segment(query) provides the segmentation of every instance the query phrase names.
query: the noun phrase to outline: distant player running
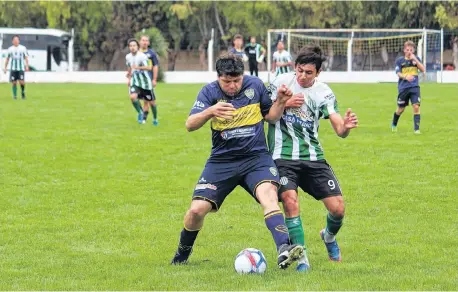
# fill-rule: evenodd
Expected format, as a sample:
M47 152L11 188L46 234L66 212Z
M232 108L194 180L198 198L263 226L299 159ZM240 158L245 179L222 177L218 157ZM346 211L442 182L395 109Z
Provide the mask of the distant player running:
M286 50L284 49L284 45L283 41L279 40L277 44L277 50L273 55L273 61L272 66L273 64L272 73L276 73L276 76L281 75L279 74L287 73L291 71L291 67L293 63L291 54Z
M8 48L8 54L5 63L4 71L6 74L7 70L9 61L11 58L10 76L10 80L12 84L12 88L13 98L17 100L17 81L19 81L21 87L22 99L26 99L25 90L25 71L29 71L28 58L28 53L26 47L20 44L19 36L15 35L12 39L13 45Z
M318 137L319 122L320 118L329 119L336 134L343 138L347 137L352 129L358 126L357 116L348 109L343 119L339 113L336 98L329 86L315 79L320 73L325 58L319 46L310 45L300 51L295 61L295 72L286 73L278 76L271 86L273 100L277 99L276 90L285 83L294 95L286 104L286 110L281 119L274 124L270 124L268 132L269 150L279 170L281 186L279 192L284 208L287 226L290 234L291 243L305 245L304 234L300 214L298 195L298 187L316 199L323 202L328 211L326 228L319 233L324 243L331 261L341 261L341 254L335 237L342 225L344 214L344 202L338 181L330 166L325 160L323 150ZM297 271L306 271L311 267L304 251L304 257L300 259L297 267Z
M151 71L152 66L148 64L148 58L146 55L139 51L139 46L138 41L134 39L130 39L128 42L130 53L126 55L127 75L129 79L129 93L133 106L138 113L137 120L139 124L143 123L143 111L139 99L145 99L145 101L151 101L153 98L153 87L149 72L147 71Z
M195 188L191 205L184 218L184 227L181 233L178 249L171 264L181 264L187 262L198 234L203 225L204 219L209 212L218 210L228 195L240 184L263 207L265 223L272 234L278 251L278 267L285 268L303 255L303 247L298 245L290 245L283 214L280 209L277 196L278 178L277 168L268 152L264 132L264 119L274 123L280 118L284 110L285 103L293 94L283 86L278 89L276 102L272 102L268 92L262 81L258 78L244 75L244 67L242 59L233 54L227 54L220 57L216 62L216 68L218 80L207 85L201 90L186 122L187 131L193 131L202 127L207 121L211 120L213 146L211 155Z
M145 100L143 108L143 120L146 122L149 111L149 107L151 106L153 117L153 125L158 126L157 111L156 98L156 94L153 89L156 87L159 67L159 61L157 55L153 50L149 48L150 40L148 36L142 35L140 40L140 44L141 50L139 50L148 57L149 61L149 65L152 66L152 71L149 71L149 74L152 81L153 90L152 91L152 100L149 102Z
M418 70L424 73L425 71L425 66L421 63L421 59L414 54L415 44L411 41L404 42L404 57L399 57L396 61L396 72L399 78L398 83L398 88L397 109L393 116L392 127L392 132L397 132L397 126L400 116L404 112L405 107L409 105L409 100L412 104L414 124L414 134L420 134L420 89L418 75Z

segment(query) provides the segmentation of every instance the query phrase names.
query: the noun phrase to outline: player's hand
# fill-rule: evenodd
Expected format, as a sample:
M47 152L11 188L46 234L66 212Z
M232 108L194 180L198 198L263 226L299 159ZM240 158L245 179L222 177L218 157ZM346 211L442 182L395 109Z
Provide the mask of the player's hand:
M404 78L409 82L415 81L414 80L415 78L416 77L412 75L408 75Z
M27 73L29 70L29 66L28 67L27 65L25 69Z
M219 102L217 103L211 107L211 112L214 117L222 118L225 119L229 120L233 119L234 115L235 107L230 103L223 102Z
M286 102L286 107L298 108L302 106L303 105L305 101L304 94L302 93L298 93L294 95Z
M352 129L358 127L358 119L355 113L352 112L351 108L348 108L345 114L344 119L344 127L347 129Z
M155 88L157 84L157 81L156 80L152 80L153 89L154 88Z
M281 103L286 103L293 95L292 91L285 85L284 84L278 89L277 96L277 101L279 101Z
M131 69L135 69L134 70L138 68L138 66L134 65L133 66L132 64Z

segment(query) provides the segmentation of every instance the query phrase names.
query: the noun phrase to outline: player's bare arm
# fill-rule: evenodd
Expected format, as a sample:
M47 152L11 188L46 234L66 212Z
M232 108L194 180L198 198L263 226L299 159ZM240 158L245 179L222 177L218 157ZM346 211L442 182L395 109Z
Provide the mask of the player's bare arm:
M152 83L153 87L156 87L157 83L157 78L159 69L158 65L154 65L156 66L153 66L153 78Z
M28 56L26 56L24 57L25 61L25 70L28 71L29 71L29 61Z
M152 65L140 66L132 65L131 69L132 67L132 69L141 70L146 70L151 71L152 69Z
M7 69L9 61L9 57L7 57L5 61L4 72L5 74L7 71Z
M207 121L214 117L226 119L233 119L235 109L233 105L229 103L223 102L219 102L203 111L199 113L189 116L186 122L186 128L189 132L197 130L203 126Z
M356 114L352 112L353 111L349 108L346 112L344 117L342 118L340 114L336 113L331 114L329 117L331 123L337 135L342 138L346 138L349 134L351 130L352 129L358 127L358 119Z
M413 60L416 64L417 68L423 73L425 73L426 69L425 71L425 66L421 63L415 55L416 54L411 54L411 56Z
M270 123L276 123L282 116L285 109L286 103L293 95L292 91L285 85L282 85L278 90L277 94L277 98L270 109L268 114L265 116L265 120Z

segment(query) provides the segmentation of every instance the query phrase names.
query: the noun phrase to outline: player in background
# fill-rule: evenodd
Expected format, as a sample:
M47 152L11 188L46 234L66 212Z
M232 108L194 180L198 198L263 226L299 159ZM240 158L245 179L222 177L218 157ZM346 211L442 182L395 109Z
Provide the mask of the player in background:
M284 42L280 40L277 44L277 50L273 55L273 64L272 73L275 73L276 75L277 76L281 74L290 72L291 70L291 66L293 65L292 58L291 54L286 50L284 48Z
M133 39L129 39L128 42L130 53L126 55L127 75L129 79L129 94L134 108L138 114L137 119L139 124L143 123L143 111L139 99L145 99L145 103L153 99L153 88L151 79L148 71L151 71L152 67L148 62L148 58L146 55L139 51L139 44L137 40Z
M415 44L411 41L404 42L404 57L399 57L396 61L396 65L395 69L399 78L398 83L398 88L397 109L394 114L391 127L393 132L397 132L397 125L400 117L409 103L409 99L412 104L414 124L414 134L420 134L420 91L418 75L418 70L424 73L425 71L425 67L421 62L420 58L414 54Z
M230 51L232 53L242 58L243 62L244 62L248 61L248 57L247 57L243 48L243 36L239 34L236 34L233 39L233 46Z
M265 55L265 50L260 44L256 43L256 37L252 36L250 38L250 42L245 48L245 53L248 57L248 61L249 65L250 75L253 75L258 76L258 61L260 64L263 60Z
M7 57L5 61L4 71L6 75L8 65L11 58L10 76L10 80L12 84L12 88L13 98L17 100L17 81L19 81L21 87L21 91L22 99L26 99L25 92L25 71L29 71L28 57L28 53L26 47L20 44L19 36L15 35L12 39L12 45L8 49Z
M322 201L328 211L326 228L320 231L320 236L324 243L331 261L341 261L341 254L336 239L336 235L342 226L345 208L341 190L336 176L324 157L323 149L318 137L319 122L320 118L329 119L336 134L340 137L344 138L348 136L351 129L356 128L358 124L357 116L349 108L342 119L339 113L336 98L332 90L324 83L317 81L316 78L320 73L325 58L320 47L315 45L309 45L300 51L295 61L295 72L286 73L278 76L271 85L272 99L276 99L276 90L283 84L287 84L287 88L292 91L293 97L286 102L286 109L281 119L275 123L269 124L268 135L269 150L277 166L280 176L280 185L279 195L284 207L286 222L290 235L291 243L305 245L304 233L300 216L300 211L298 197L298 187L316 199ZM297 271L306 271L311 267L304 251L304 257L300 259L297 267Z
M181 264L186 263L190 255L197 236L203 225L204 219L209 212L218 210L226 198L238 184L242 186L252 197L258 201L263 209L265 224L272 234L278 253L278 267L285 268L303 255L303 247L299 245L290 245L288 231L285 225L284 217L279 206L277 193L278 181L278 173L274 163L268 152L264 132L264 119L274 123L280 118L284 110L285 102L291 97L292 93L284 87L279 88L276 102L272 102L267 89L259 78L244 75L244 65L240 57L230 53L218 58L216 62L217 80L205 86L201 90L186 122L187 131L195 131L202 127L207 121L211 120L212 138L212 152L199 179L195 188L191 205L184 218L184 227L181 232L178 248L171 264Z
M159 67L159 63L157 55L153 50L149 48L150 40L148 36L142 35L140 41L140 51L146 55L148 59L149 65L152 66L152 71L149 71L149 74L152 81L153 90L152 91L152 101L144 101L143 112L143 120L146 122L149 111L150 106L152 111L153 117L153 125L158 126L157 111L156 96L154 90L157 84L157 80Z

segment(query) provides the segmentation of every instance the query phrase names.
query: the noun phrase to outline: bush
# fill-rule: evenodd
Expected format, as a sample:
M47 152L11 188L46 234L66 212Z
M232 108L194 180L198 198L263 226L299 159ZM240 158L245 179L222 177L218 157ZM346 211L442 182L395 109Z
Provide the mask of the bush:
M146 35L149 36L150 40L150 46L152 50L154 50L159 57L165 57L167 54L168 43L167 42L163 36L160 30L154 27L153 27L137 33L136 33L135 37L139 40L142 35ZM157 81L162 81L164 78L164 64L160 64L159 69Z

